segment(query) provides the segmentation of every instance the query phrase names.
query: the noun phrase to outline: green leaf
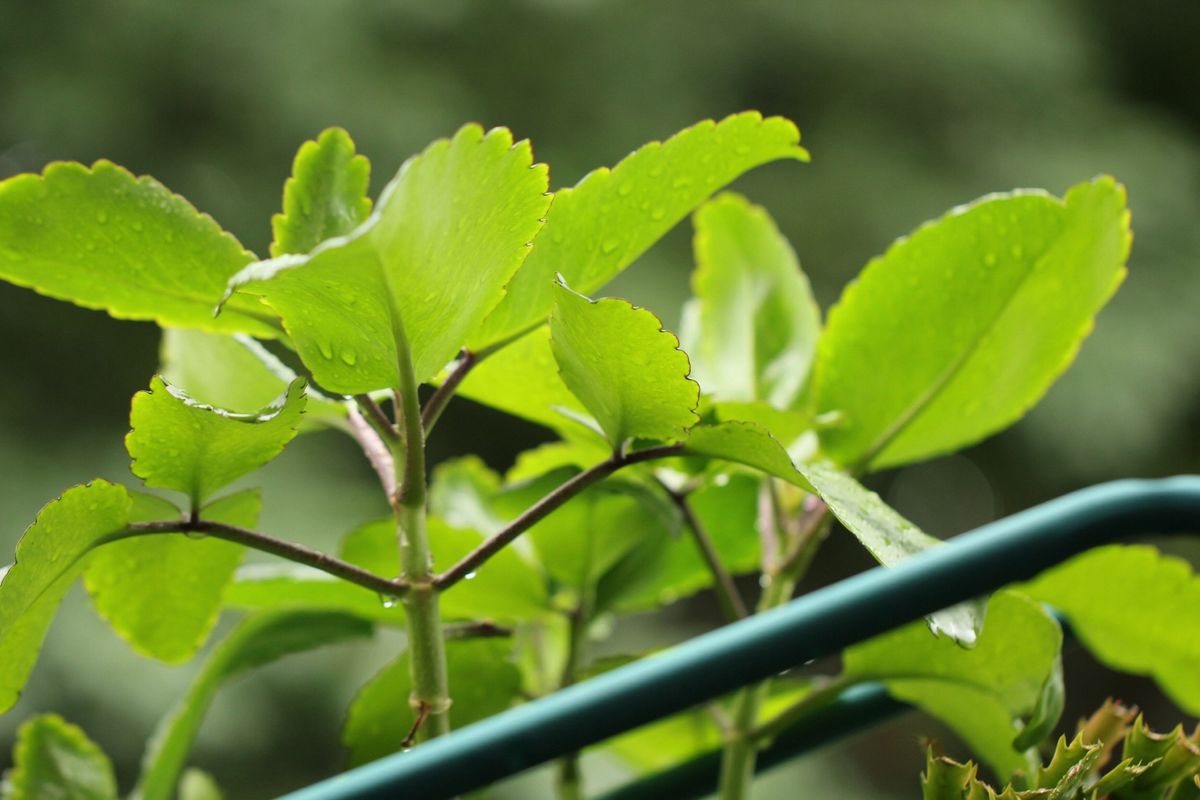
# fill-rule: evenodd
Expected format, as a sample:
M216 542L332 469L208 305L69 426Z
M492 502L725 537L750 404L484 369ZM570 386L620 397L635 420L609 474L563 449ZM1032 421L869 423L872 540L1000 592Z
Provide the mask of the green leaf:
M1060 651L1062 635L1057 622L1036 602L1014 591L1001 591L991 597L983 630L974 649L966 650L949 640L930 636L922 623L911 624L846 650L844 657L845 677L859 681L880 680L895 697L914 704L948 724L1000 775L1006 776L1027 766L1022 754L1013 749L1014 720L1029 716L1037 705L1040 691Z
M160 350L160 372L164 379L198 402L237 413L249 414L269 406L297 378L296 374L257 341L247 336L214 334L202 331L168 328L163 330ZM301 429L344 425L347 412L345 404L324 396L308 386L304 420Z
M580 420L589 418L583 406L562 380L551 347L549 326L543 326L477 363L458 388L457 395L552 429L566 437L602 440L594 426L582 427Z
M179 800L223 800L223 795L212 776L199 769L189 768L184 771L180 781L178 795Z
M505 474L504 479L509 484L517 484L536 479L560 469L567 468L579 471L600 463L611 454L597 439L585 441L559 441L547 443L518 454L513 465Z
M306 254L327 239L348 234L366 220L371 210L371 202L367 195L370 171L369 161L363 155L356 155L354 143L347 132L339 128L331 128L322 132L315 141L307 141L300 148L293 162L292 176L284 184L283 213L275 215L272 220L274 239L270 250L272 257L288 254Z
M227 280L255 258L211 219L149 177L136 178L118 165L99 160L91 168L75 163L53 163L41 175L21 174L0 183L0 278L48 296L106 312L118 319L152 320L161 324L225 332L240 332L270 338L280 333L274 316L253 298L239 297L216 319L212 311L222 297Z
M383 598L369 590L342 580L314 568L289 563L285 564L253 564L240 567L225 594L225 605L230 608L254 611L283 610L338 611L349 613L366 620L397 626L404 625L403 606L394 600Z
M815 489L804 474L798 469L783 446L763 427L753 422L732 421L711 425L698 425L691 429L685 444L685 453L692 455L739 463L782 479L807 491L815 493Z
M499 475L486 466L482 459L475 456L468 456L443 462L434 469L429 489L429 514L456 528L469 528L483 534L491 534L501 529L507 521L494 507L495 496L500 490L501 480ZM391 534L394 541L395 535L394 529Z
M1161 554L1152 547L1115 545L1092 550L1048 571L1020 590L1051 605L1069 621L1070 626L1089 651L1105 665L1129 673L1154 677L1165 693L1189 714L1200 715L1200 580L1185 561Z
M1131 240L1124 188L1106 176L1071 188L1063 200L1032 191L989 196L922 227L870 263L830 313L819 345L814 376L814 411L840 415L840 424L822 431L825 453L841 464L877 470L960 449L1011 424L1028 410L1070 363L1098 312L1122 280Z
M520 695L520 673L510 661L511 643L502 640L479 639L475 640L452 640L446 643L446 651L450 690L453 701L449 713L451 728L457 729L506 710ZM350 750L350 764L355 767L398 751L416 721L410 701L411 681L407 652L383 669L362 688L351 705L341 739Z
M777 408L789 408L804 385L822 327L820 311L794 252L766 211L737 194L726 193L701 206L694 214L696 269L692 278L697 328L695 338L682 337L693 364L693 375L706 394L723 401L764 401Z
M181 663L191 658L207 639L217 621L225 589L231 581L245 548L233 543L213 538L194 539L182 534L135 537L111 543L97 550L85 570L85 583L99 614L139 653L169 663ZM262 506L258 490L250 490L219 499L201 510L201 518L254 529ZM132 492L134 506L130 522L181 519L179 510L159 497Z
M101 748L89 739L82 729L53 714L44 714L33 718L23 724L18 731L12 769L5 774L0 796L4 800L117 800L117 785L111 763Z
M7 711L15 704L32 668L55 611L68 589L85 566L84 559L90 550L126 528L132 502L125 488L98 479L90 484L74 487L44 507L18 543L15 563L0 575L0 712Z
M504 300L488 318L483 329L471 339L471 350L478 350L542 323L553 305L552 280L558 272L578 291L590 295L622 271L706 198L751 168L783 157L807 161L808 155L798 144L801 136L793 123L778 117L764 119L756 112L742 112L715 123L709 119L684 130L663 143L650 142L610 169L602 168L589 173L574 187L556 192L544 232L540 234L527 261L513 279Z
M220 687L233 678L288 655L347 640L368 637L374 632L371 624L353 615L334 612L296 611L258 614L241 622L212 652L186 694L170 713L161 720L147 746L138 783L131 795L131 800L171 800L180 773L184 768L189 751L207 710Z
M1060 721L1065 705L1065 686L1062 665L1060 656L1055 662L1040 691L1038 701L1025 726L1014 740L1013 745L1014 749L1021 751L1037 746L1051 735Z
M442 616L447 619L487 619L498 622L514 622L546 614L549 606L543 578L514 547L498 552L470 578L460 582L440 595L439 604ZM348 534L343 543L342 558L381 575L397 575L400 569L395 521L389 518L369 523ZM436 571L448 568L480 544L484 537L475 531L453 527L435 517L428 517L427 532Z
M138 392L133 399L130 420L132 431L126 436L126 447L133 461L131 469L148 487L171 489L186 493L196 506L215 491L273 459L296 434L306 403L303 379L294 380L273 405L256 414L235 414L198 403L156 375L147 391Z
M834 515L883 566L892 566L917 553L944 543L925 533L890 507L875 493L867 489L846 473L826 461L803 465L802 470ZM973 645L982 626L983 610L981 602L969 601L927 616L929 626L935 635L944 635L965 646Z
M307 255L288 255L250 265L229 282L233 295L259 295L281 315L298 352L320 385L333 392L352 394L400 386L399 361L410 357L418 382L427 381L443 369L502 298L506 284L524 260L548 206L546 167L532 164L532 152L527 140L514 145L510 131L499 127L485 134L478 125L467 125L450 140L440 140L403 165L366 222L349 235L327 241Z
M597 421L614 450L634 438L675 441L683 437L687 429L698 421L695 411L699 398L699 386L687 377L691 367L675 336L663 330L661 321L650 312L618 299L589 300L559 283L550 324L552 349L564 383Z
M624 612L642 611L666 605L711 587L714 579L689 532L674 535L646 520L641 540L601 577L597 589L597 610ZM688 500L714 546L720 561L731 574L744 574L758 570L761 548L756 526L758 491L758 480L746 475L734 475L724 484L709 484L689 495Z
M1134 777L1130 787L1119 794L1120 800L1148 800L1162 796L1165 787L1176 782L1188 780L1200 773L1200 727L1190 738L1185 734L1182 723L1166 734L1155 733L1148 728L1140 715L1127 734L1123 743L1123 758L1132 760L1136 763L1149 765L1145 771Z

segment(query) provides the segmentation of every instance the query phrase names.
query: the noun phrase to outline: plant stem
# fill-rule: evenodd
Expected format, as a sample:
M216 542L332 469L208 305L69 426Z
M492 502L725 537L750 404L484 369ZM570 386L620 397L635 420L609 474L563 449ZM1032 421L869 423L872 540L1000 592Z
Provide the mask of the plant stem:
M411 704L416 712L426 714L423 727L416 733L422 741L450 732L449 713L450 703L445 645L439 609L439 591L432 583L432 557L426 531L426 474L424 428L421 422L417 383L406 336L397 314L393 313L393 333L397 346L400 383L397 392L397 415L403 435L402 440L392 442L395 464L404 463L404 468L393 498L402 571L411 588L403 597L406 613L412 684Z
M766 722L752 729L747 737L759 746L766 746L775 737L787 729L794 723L834 700L847 688L856 682L841 677L829 679L818 685L790 706Z
M760 709L770 691L770 680L744 688L735 695L730 714L732 724L723 749L718 796L721 800L744 800L748 797L753 780L758 744L751 734L757 726ZM757 608L760 612L781 605L789 600L796 585L796 579L779 577L771 580L764 590Z
M408 582L400 579L388 579L324 553L299 544L275 538L259 532L204 519L180 519L129 524L128 528L105 540L110 541L145 535L189 533L200 534L233 542L317 569L344 580L387 596L401 597L409 590Z
M478 361L477 355L465 349L461 353L455 365L444 381L429 399L421 412L422 425L426 434L430 432L436 423L458 387Z
M575 683L582 665L587 641L587 631L591 620L594 601L594 588L586 588L582 590L578 606L568 615L568 646L560 688L565 688ZM556 783L558 800L584 800L584 792L580 768L580 753L576 751L565 755L558 760ZM584 582L590 586L595 586L588 578Z
M753 780L757 753L761 746L758 719L762 705L769 694L771 683L769 679L756 685L744 688L735 695L731 710L732 726L727 736L723 752L718 797L722 800L744 800L749 796ZM817 502L807 506L794 531L782 518L774 520L778 531L788 531L786 556L772 569L762 574L767 582L756 609L760 612L782 605L790 600L797 584L807 571L830 523L830 515L824 504Z
M645 449L626 454L616 453L608 459L574 476L538 501L503 529L490 537L445 572L433 578L433 584L440 590L445 590L476 570L485 562L524 532L585 489L599 482L624 466L679 454L683 449L682 445L665 445Z
M749 616L749 611L730 574L724 567L710 537L685 494L674 490L659 482L680 511L687 527L715 581L714 586L723 613L730 622Z
M384 490L390 499L396 487L396 475L392 449L381 436L378 430L360 410L352 407L348 411L348 424L350 433L357 442L377 475Z

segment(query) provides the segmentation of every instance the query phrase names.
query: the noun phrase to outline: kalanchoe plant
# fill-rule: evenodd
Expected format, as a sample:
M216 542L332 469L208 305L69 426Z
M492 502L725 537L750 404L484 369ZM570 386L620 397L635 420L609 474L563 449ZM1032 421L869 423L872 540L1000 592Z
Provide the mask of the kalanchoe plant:
M980 778L974 762L960 763L936 751L936 745L927 747L927 768L922 777L923 800L1144 800L1193 800L1200 797L1200 725L1189 736L1181 723L1166 735L1151 731L1135 708L1128 708L1109 699L1089 718L1080 722L1071 741L1061 735L1050 750L1050 759L1027 772L1015 773L1013 782L999 792Z
M0 582L0 708L14 705L61 598L81 576L101 616L140 654L174 664L196 656L223 612L241 620L208 654L196 682L152 736L132 798L214 797L212 779L184 768L206 708L224 681L291 653L403 627L408 646L359 691L341 735L354 765L409 747L599 671L590 645L604 620L712 589L730 621L789 600L836 520L884 566L938 544L858 483L863 474L959 450L1015 422L1063 371L1124 274L1130 239L1124 189L1107 176L1073 186L1062 199L1036 190L988 196L923 226L871 262L824 321L793 251L765 210L734 194L713 194L746 171L771 161L808 159L791 122L745 113L691 127L551 195L547 169L506 130L469 125L406 162L373 205L367 195L368 165L342 130L328 130L299 150L275 225L270 259L260 260L181 198L110 163L56 165L0 183L0 276L44 294L163 327L161 374L134 397L127 445L134 473L154 494L101 480L69 489L40 512ZM1113 548L1087 555L1046 576L849 649L840 676L779 680L746 689L702 714L669 719L608 743L638 768L654 768L716 744L725 747L722 798L747 796L758 748L845 686L870 680L944 720L1003 778L1025 769L1062 709L1059 624L1041 604L1052 603L1103 662L1157 679L1186 711L1200 712L1196 638L1179 637L1180 624L1200 631L1200 584L1185 566L1145 548ZM278 455L293 437L328 428L354 437L379 476L393 516L357 522L335 557L256 530L259 494L221 490ZM111 769L99 748L63 720L43 716L24 727L3 797L117 796ZM504 476L467 457L428 469L425 443L456 393L548 427L560 438L522 454ZM696 226L694 291L679 340L648 310L597 293L689 213ZM576 755L558 765L560 797L584 797ZM732 578L754 572L764 588L753 608ZM238 567L246 547L279 556L280 563Z

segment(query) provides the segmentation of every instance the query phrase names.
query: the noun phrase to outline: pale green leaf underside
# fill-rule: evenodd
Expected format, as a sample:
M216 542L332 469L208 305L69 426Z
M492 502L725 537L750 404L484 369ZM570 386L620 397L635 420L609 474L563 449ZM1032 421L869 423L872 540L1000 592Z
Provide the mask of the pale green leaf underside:
M240 623L212 652L186 694L169 714L161 720L147 746L138 783L131 795L131 800L172 800L178 778L185 765L189 751L207 710L220 687L232 678L288 655L347 640L369 637L373 631L372 624L355 616L336 612L288 611L255 615Z
M69 489L58 499L46 505L18 543L15 563L4 573L0 585L0 713L13 707L30 673L53 616L63 597L85 565L84 558L90 550L123 530L127 524L131 508L131 500L125 488L99 479L90 484Z
M499 622L514 622L546 614L550 606L544 583L538 572L511 546L499 552L484 564L471 579L463 581L441 594L439 605L445 619L489 619ZM342 556L348 561L381 575L392 576L399 574L399 566L395 520L383 519L363 526L348 534L343 543ZM427 519L427 533L434 560L434 570L443 570L451 566L481 543L484 537L476 531L452 527L436 517Z
M85 573L85 583L98 612L138 653L169 663L182 663L191 657L204 643L217 620L225 590L245 552L242 546L215 538L193 539L182 534L135 537L107 544L92 556ZM249 490L216 500L201 510L201 518L248 528L256 527L262 501L257 490ZM159 497L135 493L131 522L179 519L179 510Z
M133 399L130 420L132 431L126 436L126 447L133 461L130 469L150 487L176 490L189 496L195 504L201 502L215 491L273 459L296 434L306 403L303 379L295 379L273 405L256 415L234 414L196 402L156 375L147 391L138 392Z
M1014 720L1031 714L1037 704L1040 690L1060 651L1062 635L1058 625L1035 601L1015 592L1003 591L994 595L988 604L986 622L976 647L967 651L948 639L931 637L923 624L911 624L846 650L843 661L846 678L858 681L882 680L894 696L917 705L950 725L993 769L1005 776L1026 766L1023 758L1011 745L1016 732Z
M509 130L498 128L486 133L478 125L467 125L450 140L440 140L407 162L386 189L368 220L349 235L326 241L306 256L289 255L251 265L229 281L234 298L244 293L261 296L279 313L301 357L319 384L330 391L352 394L400 386L399 357L407 346L418 381L427 381L447 365L502 297L505 285L525 259L548 206L546 167L532 164L532 153L527 140L514 144Z
M730 421L712 425L698 425L691 430L685 443L685 453L693 455L739 463L784 480L810 492L815 492L814 487L789 456L783 445L764 428L756 423L745 421Z
M875 468L892 466L959 449L1009 425L1033 405L1071 361L1097 313L1122 280L1131 240L1124 188L1106 176L1071 188L1063 200L1032 191L986 197L917 230L870 263L832 310L818 348L814 379L814 410L838 413L841 422L822 432L825 452L841 464Z
M505 710L518 698L520 690L520 673L509 660L511 644L502 640L483 639L446 642L447 670L455 698L449 712L451 728L456 730ZM410 702L411 682L407 653L383 669L362 688L351 706L341 740L350 750L350 764L357 766L396 752L413 725L414 717Z
M111 763L101 748L88 738L81 729L52 714L45 714L33 718L23 724L18 731L12 769L6 773L0 791L3 800L117 800L117 784Z
M1133 674L1153 677L1168 696L1189 714L1200 715L1200 580L1186 561L1163 555L1150 546L1112 546L1095 549L1041 575L1020 589L1049 604L1066 617L1077 636L1098 659L1110 667Z
M615 450L634 437L675 442L699 419L694 412L699 399L699 385L687 378L690 368L687 355L678 349L678 338L662 329L662 323L653 313L617 299L589 300L560 284L556 287L555 304L550 323L551 347L564 383L596 420Z
M348 234L366 220L371 210L371 201L367 195L370 171L369 161L363 156L356 155L354 143L347 132L338 128L331 128L322 132L316 140L303 143L294 160L292 174L284 185L283 211L272 218L274 240L271 246L272 257L288 254L306 254L327 239Z
M881 565L892 566L915 554L943 544L941 540L927 534L887 505L877 494L869 490L849 475L828 462L814 462L800 467L835 517L852 533ZM947 636L965 646L972 646L982 625L983 609L980 603L970 601L929 615L929 626L935 634Z
M105 311L119 319L152 320L164 325L274 337L280 331L272 313L251 297L238 298L219 318L212 315L230 277L255 258L210 218L148 176L139 178L105 160L90 166L63 162L52 164L41 175L25 174L0 182L0 278L54 298Z
M542 323L553 305L552 281L559 272L570 286L585 294L592 294L623 270L705 199L749 169L780 158L807 160L808 154L799 146L800 134L793 123L777 116L764 119L758 112L742 112L715 123L711 119L687 128L663 143L652 142L635 151L610 170L604 167L588 174L575 187L559 190L529 257L509 285L507 295L470 342L471 349L478 350Z
M165 328L162 333L160 348L160 372L165 380L198 402L241 414L256 412L270 405L297 377L296 373L253 338L241 335L224 335L195 330ZM344 403L328 398L308 386L306 393L308 398L301 430L344 425L347 410Z
M722 401L764 401L777 408L788 408L803 387L820 333L821 317L810 286L791 247L765 209L736 194L724 193L700 207L694 214L695 233L694 246L697 267L692 278L697 327L694 340L685 339L685 348L693 361L693 376L707 395Z

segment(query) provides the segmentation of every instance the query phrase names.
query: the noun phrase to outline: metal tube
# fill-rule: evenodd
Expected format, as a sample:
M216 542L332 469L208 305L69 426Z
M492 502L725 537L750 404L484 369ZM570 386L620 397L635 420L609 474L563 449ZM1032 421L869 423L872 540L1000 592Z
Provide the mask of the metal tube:
M390 756L288 795L285 800L388 800L402 796L430 800L456 796L761 680L810 659L822 657L943 608L1033 576L1075 554L1133 533L1200 531L1200 477L1120 481L1082 490L982 527L890 568L876 568L799 598L786 605L692 639L663 654L636 662L475 724L407 752Z

